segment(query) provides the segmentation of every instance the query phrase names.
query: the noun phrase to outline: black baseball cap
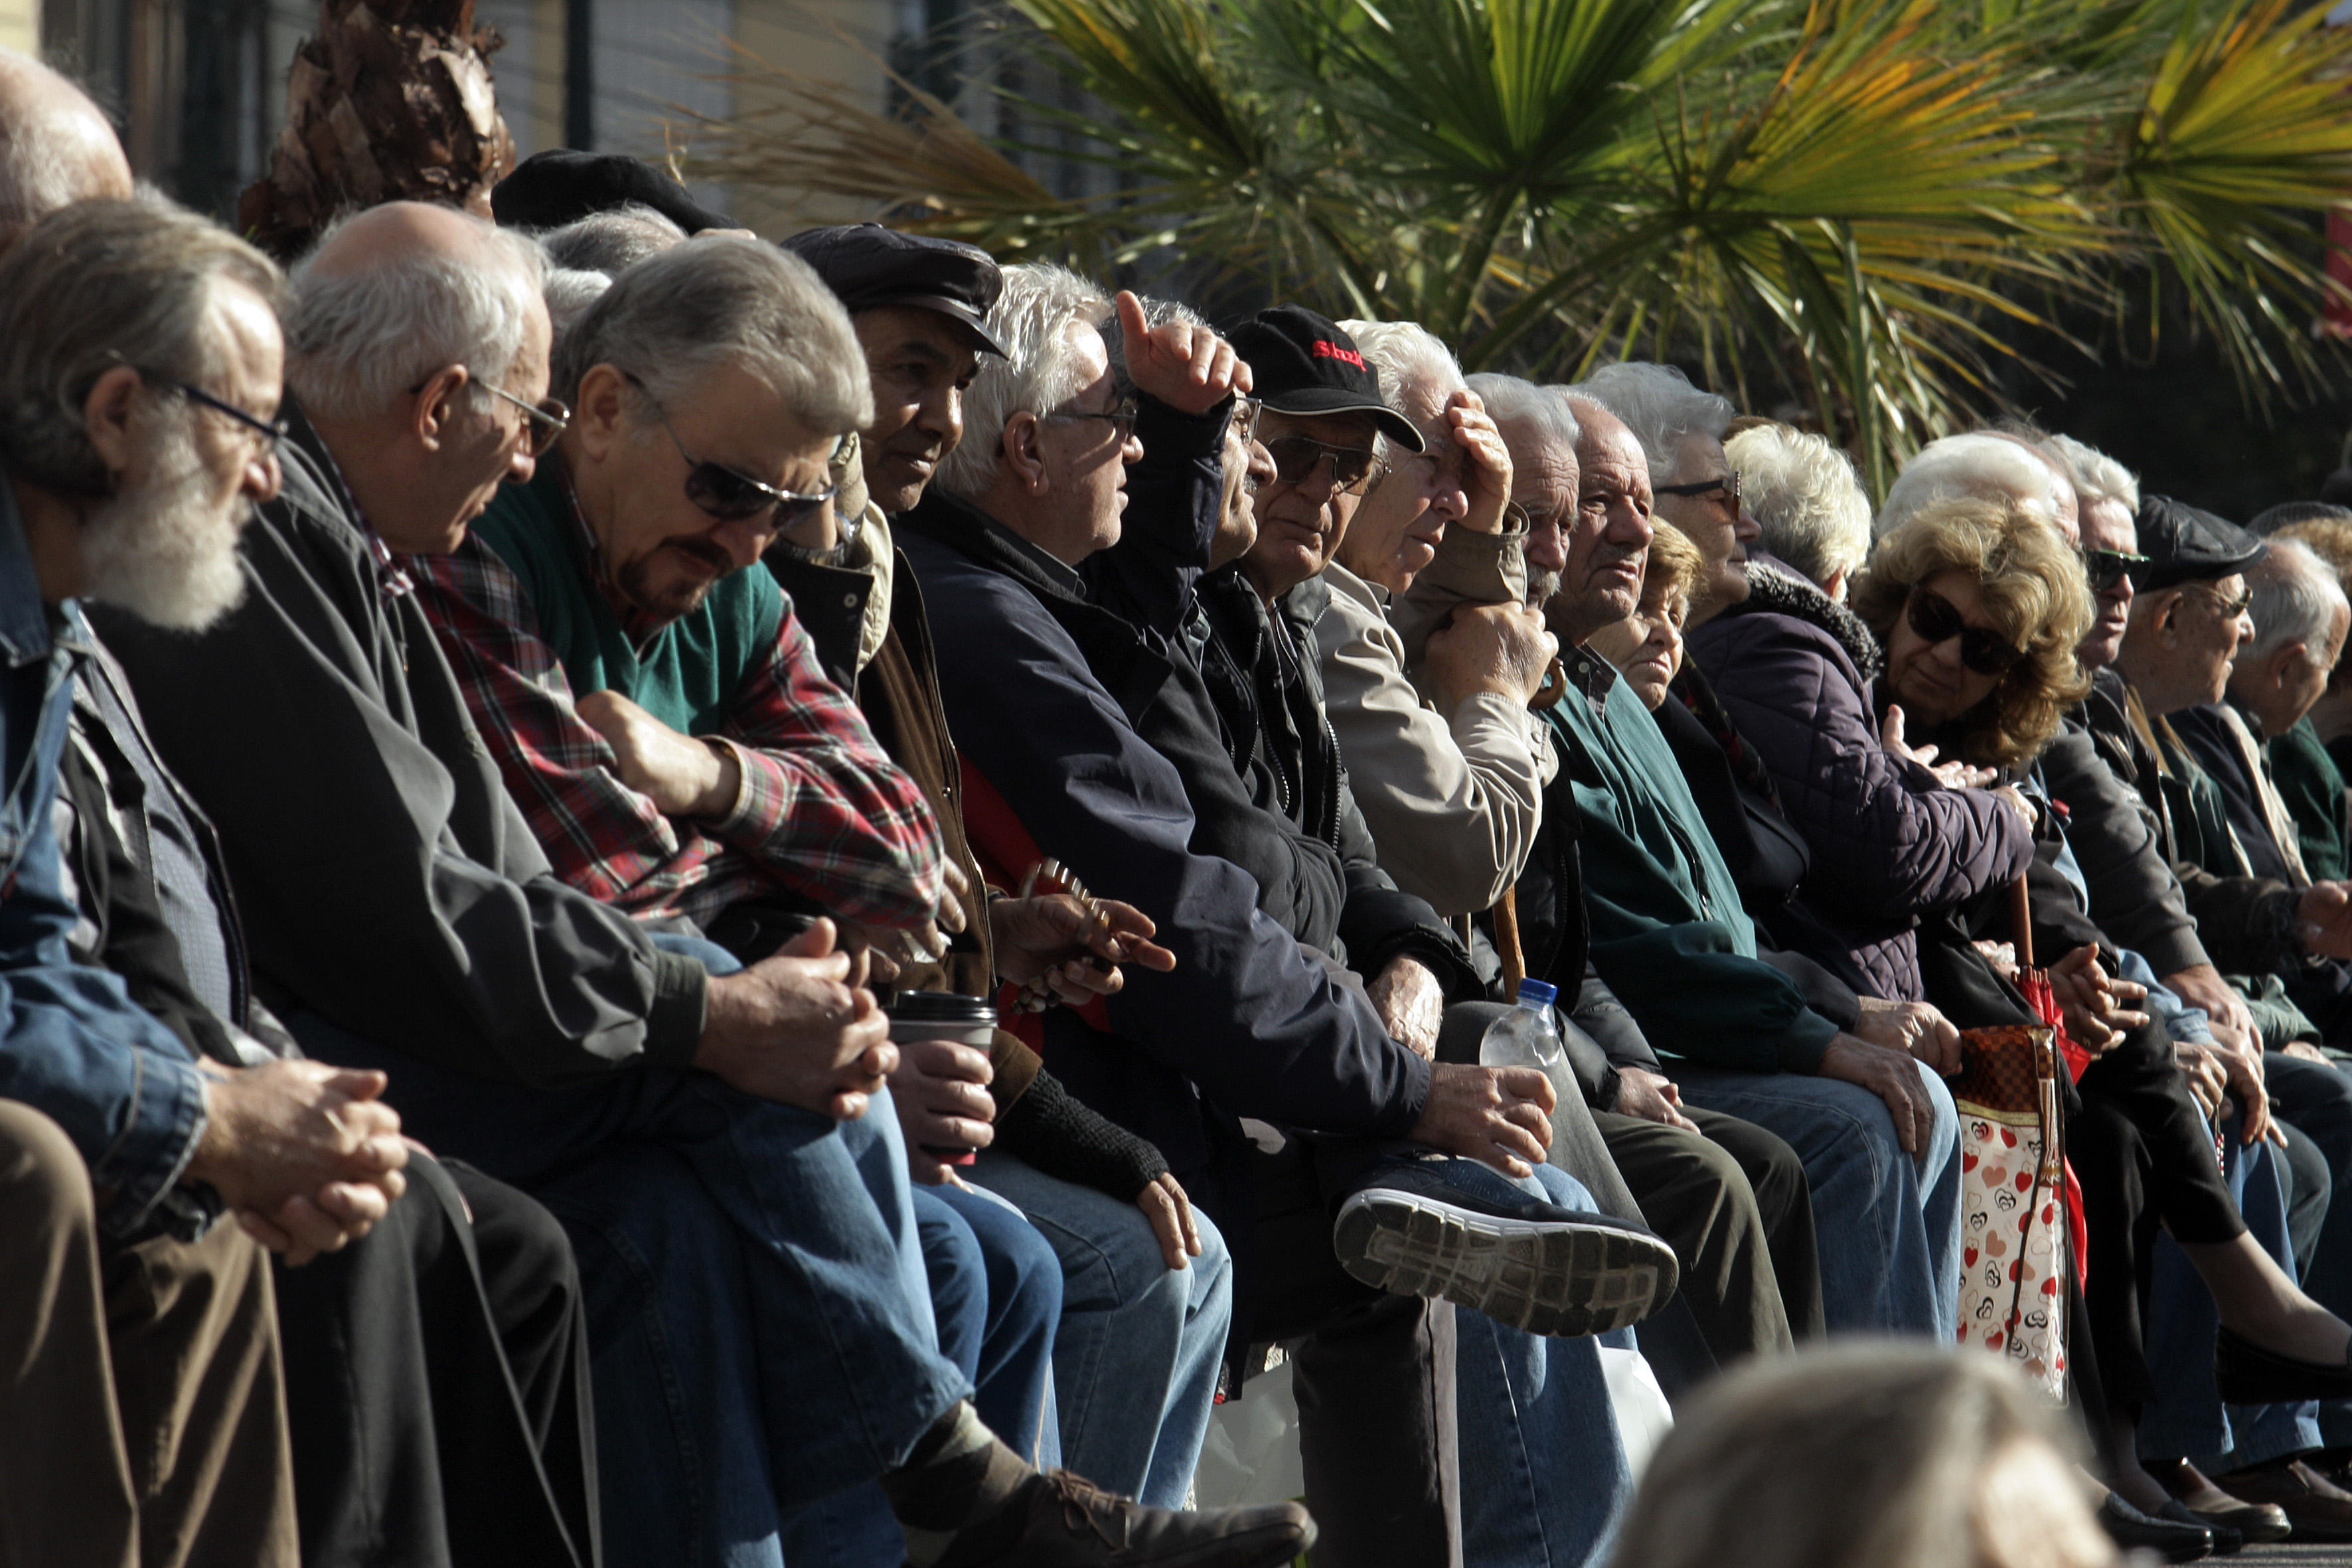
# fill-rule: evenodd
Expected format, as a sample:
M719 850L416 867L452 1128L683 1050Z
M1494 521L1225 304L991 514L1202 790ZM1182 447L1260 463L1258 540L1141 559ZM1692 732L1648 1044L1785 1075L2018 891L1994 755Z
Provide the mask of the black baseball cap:
M1235 353L1250 365L1253 380L1252 396L1278 413L1312 416L1353 413L1371 414L1381 433L1413 454L1424 451L1424 438L1416 425L1381 401L1378 376L1350 338L1329 320L1295 304L1270 308L1226 331Z
M2269 547L2266 541L2208 511L2166 496L2144 495L2137 519L2138 547L2148 562L2132 573L2135 586L2144 591L2172 587L2186 583L2215 580L2238 573L2263 558Z
M986 326L986 317L1002 291L1002 275L994 259L977 247L948 239L908 234L872 222L809 229L781 241L782 246L811 265L851 312L896 304L940 311L970 328L989 352L1010 358Z
M733 219L694 203L685 187L654 164L622 154L552 149L532 154L491 190L492 213L499 226L539 230L556 228L591 216L633 204L660 212L690 235L709 228L736 228Z

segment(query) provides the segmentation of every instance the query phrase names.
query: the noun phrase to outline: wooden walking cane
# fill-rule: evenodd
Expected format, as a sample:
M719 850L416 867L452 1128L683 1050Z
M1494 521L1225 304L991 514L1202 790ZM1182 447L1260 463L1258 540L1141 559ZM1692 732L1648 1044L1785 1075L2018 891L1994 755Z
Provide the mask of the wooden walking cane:
M1502 976L1506 992L1515 998L1519 985L1528 975L1516 909L1515 888L1507 888L1492 909L1495 941L1502 963ZM1529 700L1530 710L1540 710L1558 703L1567 689L1567 677L1562 660L1555 656L1549 668L1544 686Z

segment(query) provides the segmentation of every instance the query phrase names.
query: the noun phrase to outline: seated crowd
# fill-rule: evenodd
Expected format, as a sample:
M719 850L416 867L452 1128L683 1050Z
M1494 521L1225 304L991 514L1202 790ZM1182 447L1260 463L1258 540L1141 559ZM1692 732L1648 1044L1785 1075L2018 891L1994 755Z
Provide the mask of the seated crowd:
M1185 306L868 223L757 240L629 159L542 153L475 214L397 201L341 216L289 267L146 191L89 100L34 60L0 51L0 1257L10 1258L0 1563L579 1568L1059 1564L1533 1568L1619 1562L1892 1562L2106 1563L2115 1541L2182 1562L2250 1540L2352 1538L2352 833L2343 767L2352 761L2352 511L2298 505L2238 528L2063 435L2009 424L1928 444L1874 510L1842 451L1641 362L1558 386L1463 370L1426 330L1278 304L1217 329ZM1952 1090L1982 1040L2053 1024L2072 1244L2038 1277L1963 1180L1979 1161ZM1192 1507L1213 1409L1280 1362L1296 1398L1304 1503ZM1637 1489L1603 1352L1638 1353L1689 1422ZM1809 1492L1775 1479L1814 1439L1851 1470ZM2021 1277L2042 1292L2012 1320L1981 1314ZM1838 1336L1907 1336L1918 1349L1803 1350ZM2012 1509L2051 1552L2009 1555Z

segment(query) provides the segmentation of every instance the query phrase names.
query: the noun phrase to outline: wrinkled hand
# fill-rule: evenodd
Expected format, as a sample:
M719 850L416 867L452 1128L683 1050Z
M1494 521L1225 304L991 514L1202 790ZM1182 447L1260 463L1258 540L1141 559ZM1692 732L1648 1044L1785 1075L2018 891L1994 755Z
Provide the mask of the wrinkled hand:
M2120 1043L2127 1032L2146 1026L2150 1016L2135 1005L2147 998L2144 985L2105 973L2094 945L2086 944L2065 954L2050 966L2048 973L2053 996L2059 1002L2068 1037L2095 1058Z
M1503 531L1505 508L1510 498L1514 470L1508 449L1494 420L1476 394L1465 389L1454 392L1445 405L1444 416L1454 440L1468 454L1465 487L1468 504L1461 526L1475 531L1492 534Z
M2178 1042L2175 1046L2176 1060L2188 1080L2189 1090L2208 1121L2217 1116L2227 1091L2227 1074L2217 1054L2203 1045L2192 1042Z
M1162 1247L1163 1257L1171 1271L1188 1268L1187 1258L1201 1256L1202 1248L1196 1222L1187 1194L1172 1174L1163 1173L1144 1188L1136 1200Z
M1961 1066L1961 1043L1958 1030L1932 1004L1907 1002L1892 1002L1872 997L1860 998L1861 1015L1852 1033L1870 1044L1906 1052L1945 1078L1958 1072Z
M1615 1110L1619 1113L1696 1132L1697 1125L1682 1111L1678 1086L1663 1076L1634 1065L1617 1067L1620 1088Z
M826 1113L838 1121L856 1120L898 1061L885 1018L849 954L836 949L834 922L822 918L769 958L735 974L712 976L708 983L705 1027L693 1064L754 1096Z
M1512 604L1466 605L1456 606L1449 625L1430 634L1425 646L1423 669L1443 710L1449 713L1473 694L1490 691L1517 703L1529 702L1543 687L1547 673L1559 652L1559 642L1538 610Z
M889 1076L893 1101L907 1148L910 1174L919 1184L938 1185L947 1182L955 1169L934 1150L982 1149L992 1143L996 1104L987 1087L993 1075L988 1054L961 1042L934 1039L897 1042L898 1064Z
M2229 1094L2237 1101L2242 1116L2242 1141L2248 1145L2266 1137L2283 1148L2285 1143L2284 1131L2273 1121L2259 1050L2231 1049L2217 1043L2205 1047L2216 1057L2224 1070Z
M625 786L649 797L666 816L716 817L731 809L740 788L740 766L731 752L722 745L678 733L625 697L605 689L580 697L573 706L578 716L604 738L614 752L614 771Z
M1410 956L1400 954L1389 961L1366 990L1388 1033L1424 1059L1433 1060L1444 1008L1444 993L1435 976L1428 968Z
M996 900L988 904L997 973L1005 980L1024 984L1041 976L1064 1003L1081 1006L1098 995L1116 994L1125 982L1118 965L1129 963L1164 973L1176 968L1175 954L1150 940L1157 926L1137 908L1118 900L1097 899L1090 915L1087 906L1069 895L1055 894Z
M1140 301L1132 292L1121 290L1116 300L1129 377L1139 391L1185 415L1204 415L1232 395L1250 392L1253 383L1249 365L1236 357L1231 344L1206 327L1172 320L1155 329L1148 327Z
M1878 1095L1887 1107L1899 1142L1906 1152L1916 1155L1931 1138L1935 1116L1935 1106L1918 1075L1915 1058L1908 1052L1874 1045L1843 1032L1834 1037L1822 1056L1819 1076L1853 1083Z
M1946 789L1982 787L1992 783L1999 776L1994 770L1976 767L1958 759L1939 763L1936 760L1939 749L1932 744L1915 749L1905 742L1905 720L1900 705L1890 705L1881 729L1882 747L1889 754L1908 760L1930 771Z
M1549 1078L1535 1067L1494 1068L1435 1062L1424 1110L1408 1135L1411 1140L1460 1156L1480 1160L1516 1178L1532 1175L1532 1165L1546 1159L1552 1136L1549 1115L1558 1103Z
M2352 888L2341 881L2314 883L2303 895L2296 907L2297 931L2305 949L2315 955L2340 960L2352 960Z
M366 1234L404 1191L408 1152L396 1112L380 1100L389 1079L381 1071L343 1069L302 1058L237 1069L205 1066L206 1123L185 1169L188 1178L211 1184L247 1233L297 1266Z
M914 928L880 927L837 917L838 942L844 950L862 955L869 963L871 979L886 982L896 981L908 967L942 962L949 950L949 933L966 931L971 900L970 881L952 859L942 862L945 886L935 919Z
M2206 963L2180 970L2162 977L2162 983L2185 1003L2205 1011L2211 1031L2225 1046L2242 1049L2256 1038L2252 1018L2242 996L2221 976L2212 964Z

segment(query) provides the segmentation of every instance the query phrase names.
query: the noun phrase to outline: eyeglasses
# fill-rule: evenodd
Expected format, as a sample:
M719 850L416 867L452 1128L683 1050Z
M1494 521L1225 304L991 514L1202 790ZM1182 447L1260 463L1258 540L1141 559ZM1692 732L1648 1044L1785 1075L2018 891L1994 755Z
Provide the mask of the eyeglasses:
M1716 478L1682 485L1660 485L1652 487L1654 494L1662 496L1703 497L1721 491L1735 509L1742 498L1742 478L1736 469Z
M696 459L684 447L657 401L636 376L629 374L626 379L643 395L689 469L684 482L684 493L698 509L719 521L739 521L756 517L761 510L773 509L772 527L781 531L810 518L836 495L837 486L829 485L820 492L805 494L765 484L719 463Z
M190 383L171 380L170 386L194 402L224 415L264 437L265 451L273 454L291 431L288 422L281 418L266 420Z
M2000 676L2023 658L2025 654L1991 630L1967 626L1960 613L1949 601L1924 587L1914 586L1907 606L1907 620L1912 630L1932 647L1958 637L1962 664L1980 675Z
M2253 597L2252 588L2244 589L2235 600L2223 598L2218 590L2209 584L2194 583L2184 585L2186 589L2196 591L2211 601L2223 620L2234 619L2249 612Z
M1278 479L1295 485L1307 483L1328 458L1334 494L1357 494L1387 470L1370 449L1335 447L1304 436L1280 436L1264 443L1274 459Z
M552 448L567 428L572 412L567 404L551 396L533 405L491 383L478 380L478 385L520 410L526 417L525 450L534 458L545 456Z
M2123 552L2084 548L2081 553L2092 591L2096 595L2109 593L2149 561L2147 555Z
M1254 440L1257 425L1265 405L1262 401L1237 395L1228 429L1244 443Z
M1056 410L1046 416L1071 419L1099 419L1111 422L1121 445L1131 437L1139 413L1139 403L1135 397L1122 399L1109 410L1098 411L1073 410Z

